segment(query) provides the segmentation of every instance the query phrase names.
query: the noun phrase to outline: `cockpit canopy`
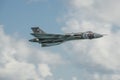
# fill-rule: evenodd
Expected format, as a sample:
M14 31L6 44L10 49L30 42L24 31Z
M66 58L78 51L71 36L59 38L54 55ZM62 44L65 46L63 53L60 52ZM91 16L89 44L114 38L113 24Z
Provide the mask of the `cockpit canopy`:
M95 38L94 37L94 33L91 31L87 31L86 34L89 39Z
M93 32L92 31L88 31L85 33L93 34Z

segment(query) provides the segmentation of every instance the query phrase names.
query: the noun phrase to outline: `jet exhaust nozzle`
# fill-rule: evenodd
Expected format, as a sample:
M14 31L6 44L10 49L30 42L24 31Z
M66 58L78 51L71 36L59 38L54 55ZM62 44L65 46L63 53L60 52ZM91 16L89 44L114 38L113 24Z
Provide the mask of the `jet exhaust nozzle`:
M28 40L31 42L39 42L39 39L37 38L33 39Z

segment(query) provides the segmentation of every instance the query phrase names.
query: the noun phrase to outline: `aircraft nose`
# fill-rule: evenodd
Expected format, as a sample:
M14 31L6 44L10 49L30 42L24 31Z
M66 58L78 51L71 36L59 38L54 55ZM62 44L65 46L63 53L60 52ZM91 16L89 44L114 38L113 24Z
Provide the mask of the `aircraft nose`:
M97 38L103 37L103 35L101 34L94 34L94 37Z

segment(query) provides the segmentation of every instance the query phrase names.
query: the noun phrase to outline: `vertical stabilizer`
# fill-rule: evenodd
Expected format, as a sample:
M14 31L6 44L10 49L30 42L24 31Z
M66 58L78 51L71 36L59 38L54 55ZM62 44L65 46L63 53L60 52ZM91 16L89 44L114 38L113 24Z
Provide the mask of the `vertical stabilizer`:
M37 34L45 34L45 32L38 27L33 27L31 28L34 33Z

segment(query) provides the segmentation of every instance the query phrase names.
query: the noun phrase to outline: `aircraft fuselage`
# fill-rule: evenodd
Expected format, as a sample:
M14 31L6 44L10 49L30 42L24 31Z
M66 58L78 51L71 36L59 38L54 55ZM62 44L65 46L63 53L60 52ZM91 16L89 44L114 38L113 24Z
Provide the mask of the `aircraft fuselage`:
M51 46L60 44L66 41L74 40L87 39L94 39L98 38L103 37L103 35L91 32L92 31L88 31L86 32L76 33L62 34L47 34L35 33L31 33L31 36L32 34L35 38L28 41L33 42L41 43L42 45L42 47Z

